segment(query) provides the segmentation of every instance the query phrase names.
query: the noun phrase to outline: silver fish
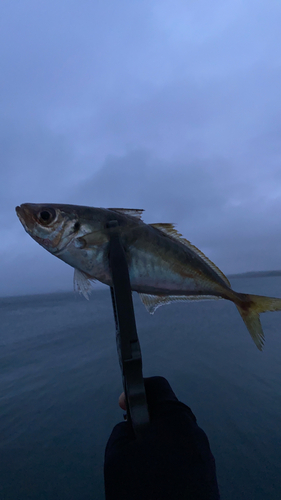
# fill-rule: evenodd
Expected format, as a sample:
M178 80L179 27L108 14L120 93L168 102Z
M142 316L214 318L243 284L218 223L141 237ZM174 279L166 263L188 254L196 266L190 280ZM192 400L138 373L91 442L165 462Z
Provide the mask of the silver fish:
M17 214L27 233L45 249L74 268L76 285L79 291L87 297L90 280L97 280L110 286L112 284L108 258L109 236L108 223L113 220L118 221L118 226L110 231L118 231L126 255L132 291L138 292L142 301L151 314L161 305L176 301L211 299L226 299L234 302L256 345L260 351L264 343L264 336L259 316L261 312L281 310L281 299L240 293L234 291L225 275L198 249L178 233L173 224L146 224L141 220L142 210L112 208L108 209L71 205L49 204L23 204L15 208Z

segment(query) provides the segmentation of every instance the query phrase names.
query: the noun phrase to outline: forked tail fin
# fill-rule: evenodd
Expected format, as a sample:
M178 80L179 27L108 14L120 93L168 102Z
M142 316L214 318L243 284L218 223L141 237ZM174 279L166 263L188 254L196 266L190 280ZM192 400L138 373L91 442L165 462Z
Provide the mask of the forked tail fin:
M264 312L271 311L281 311L281 299L255 295L237 294L241 300L239 304L235 303L241 316L251 336L259 350L262 350L264 343L264 335L261 324L259 314Z

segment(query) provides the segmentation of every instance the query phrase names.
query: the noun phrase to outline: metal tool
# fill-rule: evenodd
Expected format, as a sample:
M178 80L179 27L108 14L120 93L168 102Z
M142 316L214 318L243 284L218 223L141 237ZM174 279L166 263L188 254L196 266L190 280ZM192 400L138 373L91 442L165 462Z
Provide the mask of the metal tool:
M127 419L131 427L136 438L141 437L143 431L149 423L149 416L142 370L142 359L140 346L137 333L127 260L124 249L120 241L117 221L110 221L107 226L110 234L109 249L109 261L112 277L112 282L111 293L116 329L116 340L120 366L122 374L123 384L126 399L127 415Z

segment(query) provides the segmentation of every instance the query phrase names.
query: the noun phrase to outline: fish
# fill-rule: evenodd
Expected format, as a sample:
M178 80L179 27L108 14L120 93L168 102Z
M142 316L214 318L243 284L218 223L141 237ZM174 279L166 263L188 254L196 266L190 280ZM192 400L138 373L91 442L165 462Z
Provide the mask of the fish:
M269 311L281 311L281 299L237 292L232 289L229 281L219 268L196 247L183 237L177 230L174 224L164 223L147 224L142 219L143 209L101 208L62 204L43 204L25 203L16 207L17 215L27 233L38 243L49 252L74 268L74 287L87 298L93 281L97 280L112 287L112 281L109 263L109 243L111 230L117 232L125 253L128 266L131 290L139 293L142 302L152 315L159 306L178 301L221 299L230 300L235 304L250 334L258 349L262 350L264 343L264 335L259 314ZM109 228L110 221L117 221L116 227Z

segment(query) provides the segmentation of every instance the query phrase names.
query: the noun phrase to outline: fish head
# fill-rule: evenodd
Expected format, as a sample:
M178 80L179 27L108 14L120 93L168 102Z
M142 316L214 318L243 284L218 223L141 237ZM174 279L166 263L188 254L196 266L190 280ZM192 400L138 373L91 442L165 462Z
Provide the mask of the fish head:
M40 204L26 203L16 207L16 212L25 230L34 240L51 253L56 254L61 252L75 239L83 235L88 230L81 231L81 215L78 210L71 205ZM94 221L91 221L91 230L93 230Z

